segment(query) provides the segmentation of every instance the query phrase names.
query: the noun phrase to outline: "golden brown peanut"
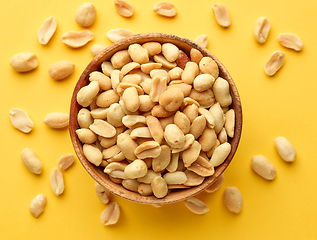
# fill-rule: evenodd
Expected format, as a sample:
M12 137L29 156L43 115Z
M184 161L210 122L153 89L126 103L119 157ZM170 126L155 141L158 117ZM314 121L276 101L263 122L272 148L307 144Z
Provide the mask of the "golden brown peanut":
M210 160L210 163L215 167L216 167L222 164L225 160L229 154L231 150L231 146L230 143L226 142L221 144L216 148L215 148L214 152Z
M105 121L100 119L94 119L93 125L92 123L89 127L90 131L91 130L98 135L99 135L106 138L110 138L116 135L116 130L112 125Z
M108 204L110 196L110 194L109 190L108 190L99 184L100 183L95 182L95 191L97 196L104 204Z
M143 73L148 74L150 74L151 71L155 69L159 69L163 66L162 65L161 63L148 62L150 63L145 63L141 65L141 69Z
M121 82L123 78L123 76L122 72L116 69L114 69L111 73L110 75L111 83L113 90L117 92L118 89L117 89Z
M179 155L181 154L177 153L172 153L171 155L171 159L169 164L166 168L167 171L170 172L175 172L178 166Z
M161 53L161 44L157 42L147 42L143 44L142 47L148 50L149 57L151 57L155 55L157 55Z
M226 107L232 104L232 98L230 94L230 87L228 81L220 77L218 77L214 83L212 88L213 90L216 101L218 101L221 107Z
M201 60L203 57L202 53L198 50L194 48L193 47L190 51L190 57L191 61L197 63L195 64L199 64Z
M224 181L224 174L221 174L214 183L204 190L208 193L213 193L219 189L223 183Z
M140 103L139 110L145 112L150 111L153 107L155 104L151 99L149 95L140 95L139 98Z
M216 80L218 78L219 74L219 69L217 64L212 58L208 57L202 57L200 61L199 62L199 68L201 72L205 74L209 74L213 76Z
M187 177L185 173L181 171L176 171L171 173L171 172L164 174L163 179L164 177L164 179L168 185L177 184L182 184L186 182L187 181Z
M137 191L141 194L139 195L145 196L149 196L153 194L152 188L150 184L146 184L142 183L140 184L139 185Z
M157 76L155 76L152 80L151 87L149 95L150 96L152 101L155 102L159 102L159 99L162 93L166 90L167 82L167 78L165 77L161 78Z
M170 3L165 1L161 1L154 5L153 10L153 11L162 16L167 17L174 17L177 13L177 11L174 5Z
M152 136L148 127L136 127L138 128L135 128L131 131L130 135L132 139L141 138L152 138Z
M137 145L129 135L130 134L124 133L122 133L117 136L117 145L120 149L121 151L128 160L135 160L136 158L134 152L137 147Z
M201 135L206 127L207 122L205 117L202 115L194 119L193 123L191 125L190 132L194 137L196 139Z
M110 77L112 72L116 69L112 66L112 63L108 61L104 61L101 65L102 72L107 76Z
M186 134L190 132L190 121L185 114L179 111L178 110L174 116L174 123L182 130L184 134Z
M136 179L123 179L122 182L122 186L129 190L136 192L138 192L138 188L140 184Z
M141 177L137 179L138 181L139 182L147 184L150 184L155 177L157 176L161 176L161 173L157 172L155 172L151 169L148 169L147 174L143 177Z
M212 90L210 89L208 89L202 92L198 92L194 89L192 89L190 93L189 97L195 100L199 103L200 106L205 107L210 107L213 103L214 105L215 99L214 94Z
M271 24L268 18L266 17L260 17L260 18L256 20L253 32L254 37L260 44L264 44L266 42L268 35L269 32L271 27Z
M281 137L277 137L274 141L275 146L278 153L283 160L287 162L293 162L295 159L296 155L296 151L292 144L284 137L280 136Z
M127 166L127 164L119 162L113 162L106 166L106 168L104 170L105 173L109 174L113 172L114 171L122 171L122 172L125 177L125 178L122 179L128 179L125 174L124 171Z
M181 148L184 146L185 142L185 138L184 134L179 127L175 124L170 124L166 126L164 133L164 137L169 146L170 146L173 148Z
M116 52L111 58L111 60L110 60L113 67L117 69L121 68L125 65L131 62L132 60L128 52L128 50L123 50Z
M165 57L167 61L172 62L176 61L179 55L179 50L177 46L171 43L166 43L162 44L162 53L164 57Z
M119 219L120 215L120 210L119 205L115 202L110 202L112 203L108 204L104 211L101 214L100 219L102 224L106 226L111 225L112 225L116 224Z
M228 140L228 138L225 128L221 128L223 129L218 133L218 139L221 144L227 142Z
M42 194L38 194L31 202L29 208L32 215L37 218L44 212L47 202L47 198Z
M225 119L223 111L219 103L218 102L211 106L209 110L210 112L213 116L215 120L215 124L214 129L217 135L220 131L221 131L224 125L225 121Z
M91 52L94 57L96 56L104 50L107 46L103 44L93 44L95 45L91 46Z
M154 55L153 58L154 61L163 65L161 66L168 69L171 69L177 66L176 62L170 62L161 54L157 54L159 55Z
M137 159L135 160L129 164L128 164L124 170L125 173L128 178L133 179L144 177L147 173L148 169L147 170L147 166L144 161Z
M215 119L213 115L212 116L211 112L204 108L200 108L202 107L198 108L198 112L206 118L206 123L207 127L212 128L214 128L215 124Z
M201 150L205 152L208 152L214 146L217 139L217 136L214 129L213 129L206 127L199 138L198 142L201 144Z
M204 34L200 35L197 37L196 38L194 41L196 44L197 42L197 45L201 47L206 48L208 44L207 34Z
M268 180L273 180L276 176L276 169L272 163L265 157L262 155L257 155L252 157L251 164L252 169L259 175L265 179Z
M135 148L134 152L135 156L137 156L138 159L150 158L154 158L159 156L161 152L161 148L159 144L157 142L153 141L146 141Z
M91 31L87 30L83 30L81 31L71 31L67 32L61 36L62 40L63 43L68 46L72 48L77 48L81 47L85 45L89 42L93 40L94 36L94 35Z
M191 123L198 117L198 106L194 105L196 104L190 104L192 105L188 105L183 109L183 113L187 116Z
M184 70L179 67L174 67L176 68L172 68L168 73L170 77L171 80L181 80L181 76L183 72L183 71Z
M24 148L21 153L21 157L22 161L29 171L35 174L40 174L42 171L43 166L41 162L33 150L29 148Z
M152 163L152 168L154 171L155 172L160 172L164 170L169 164L171 159L171 152L170 148L166 145L161 145L161 150L160 154L156 157L153 158Z
M103 73L98 71L94 71L89 74L89 81L96 81L100 84L99 85L100 90L110 90L112 86L111 79Z
M176 61L178 67L179 67L184 70L186 66L187 63L191 61L190 60L187 55L186 53L181 50L179 51L179 55Z
M187 180L185 183L182 183L186 186L197 186L201 184L204 180L205 178L197 174L196 173L189 170L185 170L184 173L186 174Z
M135 127L136 125L145 124L146 122L146 118L144 116L136 115L127 115L123 117L122 120L123 123L126 127L131 128Z
M234 109L230 109L227 113L226 111L225 118L225 129L228 136L232 138L234 137L235 120L235 113Z
M67 113L53 112L48 114L47 114L44 119L43 122L48 126L55 129L59 129L67 127L69 124L69 114Z
M166 182L163 177L157 176L152 180L151 185L154 196L158 198L162 198L166 196L168 192L168 188Z
M139 44L136 43L131 45L128 48L128 52L133 61L138 63L141 64L148 63L149 59L148 53L147 49L144 48Z
M57 22L55 18L56 17L51 16L45 20L39 29L37 33L38 40L40 44L47 45L50 40L54 34L56 30L57 26Z
M213 175L215 171L213 166L208 160L201 156L198 156L197 160L191 164L191 165L187 167L187 169L194 172L199 175L203 177L205 177Z
M142 81L142 77L138 74L128 74L124 76L121 81L123 83L129 83L137 85L141 83ZM126 64L125 66L127 66Z
M94 22L96 18L96 9L94 5L91 3L87 2L83 4L77 9L75 16L75 20L79 26L80 25L82 27L90 27Z
M85 108L81 108L78 113L77 117L77 121L78 121L80 127L83 128L89 128L89 126L93 123L93 119L91 115L89 110Z
M127 17L127 18L132 16L134 11L134 9L132 5L128 2L124 0L115 0L114 2L116 10L121 16L126 17Z
M189 167L192 163L196 161L199 156L201 150L201 146L198 141L194 141L194 142L188 149L183 152L182 156L185 167Z
M34 53L30 52L21 52L23 53L19 53L13 56L10 61L10 64L13 69L18 72L28 72L38 67L38 61L37 57Z
M209 210L208 206L205 203L198 199L193 197L189 198L184 201L187 208L191 211L196 214L204 214L208 212Z
M172 153L178 153L182 152L186 150L193 145L193 144L195 140L193 135L191 134L186 134L185 137L185 142L183 146L184 147L178 148L172 148Z
M184 95L181 89L177 88L169 88L163 92L162 93L159 97L159 104L164 107L167 111L175 111L180 107L183 102L184 98Z
M56 169L58 168L53 168L50 174L50 182L51 188L55 195L59 196L60 195L64 192L64 182L63 175L60 170Z
M102 151L103 159L107 160L116 155L120 153L121 152L120 148L116 145L110 147L106 149L105 149Z
M129 37L134 35L136 34L132 31L127 29L119 28L117 29L109 30L106 34L110 41L115 42L116 42L124 38Z
M227 9L224 5L219 3L215 3L214 5L213 3L212 9L214 13L214 15L218 24L223 27L229 27L231 23L231 21L228 10Z
M110 105L114 103L118 103L120 99L119 95L112 89L105 91L101 93L97 96L96 102L97 106L104 108L106 108L110 107Z
M278 70L283 66L285 58L285 53L280 50L278 50L274 52L273 53L270 57L265 64L264 69L265 73L269 76L271 76L275 75Z
M213 83L214 83L215 79L212 75L208 74L199 74L194 80L193 85L195 90L199 92L202 92L212 87Z
M296 35L291 33L282 33L278 35L278 39L281 45L287 48L292 49L296 51L301 51L303 47L303 43L301 39Z
M178 88L183 92L184 98L184 102L185 100L185 98L188 97L191 91L192 87L193 86L185 83L183 83L180 79L179 81L175 82L177 81L171 81L168 86L167 89L172 88Z
M192 84L195 78L196 77L197 77L199 73L199 69L198 65L194 62L187 62L185 67L181 78L184 83L188 84Z
M71 167L74 162L75 158L74 160L74 155L70 153L66 154L65 154L61 156L60 156L57 162L59 168L64 171L65 170L66 170L70 167Z
M210 150L206 153L207 157L211 158L213 154L215 149L220 145L220 141L217 139L215 145L210 149L212 150Z
M122 99L123 100L126 107L129 111L133 112L137 111L140 105L140 102L137 90L133 87L129 87L123 92Z
M34 126L34 124L27 113L23 110L18 108L12 108L9 112L10 121L14 127L24 133L28 133L31 132Z
M87 85L83 87L78 91L77 96L77 103L84 107L88 107L93 101L99 92L99 83L96 81L92 81Z
M160 144L161 144L162 141L164 137L164 132L162 127L159 121L156 117L149 115L146 119L146 123L152 136L154 140Z
M224 200L225 204L230 211L237 214L242 210L243 204L243 198L241 193L238 188L234 187L227 187L224 191Z
M92 163L97 166L99 166L101 164L102 160L102 153L95 145L89 144L84 144L83 147L83 152L88 161Z

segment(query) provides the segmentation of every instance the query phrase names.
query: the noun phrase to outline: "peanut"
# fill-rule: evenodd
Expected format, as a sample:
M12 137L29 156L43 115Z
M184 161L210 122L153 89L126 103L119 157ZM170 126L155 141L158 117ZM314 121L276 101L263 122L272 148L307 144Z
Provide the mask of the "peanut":
M93 40L94 36L94 35L91 31L87 30L83 30L81 31L71 31L67 32L61 36L62 40L63 43L68 46L72 48L78 48L82 47L88 43L89 42Z
M43 213L47 203L47 198L42 194L38 194L31 202L29 208L32 215L37 218Z
M224 5L219 3L215 3L214 5L213 3L212 9L214 13L214 15L218 24L223 27L229 27L231 23L231 21L228 10L227 9Z
M228 187L224 190L224 194L223 195L225 204L230 211L237 214L242 210L243 204L243 198L241 193L238 188L234 187Z
M67 127L69 124L69 114L67 113L53 112L48 114L47 114L44 119L43 122L48 126L55 129L59 129Z
M42 171L43 166L41 162L33 150L29 148L24 148L21 153L21 157L22 161L29 171L35 174L40 174Z
M167 17L173 17L177 14L177 10L174 5L170 3L165 1L161 1L154 5L153 10L153 11L162 16Z
M126 17L127 17L127 18L132 16L134 11L134 9L132 5L128 2L124 0L115 0L114 2L116 10L121 16Z
M269 32L271 27L271 24L268 18L266 17L260 17L260 18L256 20L253 32L254 37L260 44L264 44L266 42L268 35Z
M268 180L273 180L276 176L276 169L272 163L265 157L262 155L257 155L252 157L251 166L254 171L259 175L265 179Z
M265 73L269 76L272 76L276 74L280 69L283 66L285 58L285 53L280 50L278 50L272 53L272 54L265 64L264 69Z
M119 219L120 215L120 210L119 205L115 202L111 202L105 209L101 214L100 219L102 224L106 226L111 225L112 225L116 224Z
M129 37L134 35L136 34L132 31L127 29L119 28L117 29L109 30L106 34L110 41L115 42L116 42L124 38Z
M58 167L62 170L66 170L70 167L71 167L74 162L74 155L70 153L69 154L65 154L59 157L58 162L57 160Z
M21 52L23 53L19 53L13 56L10 61L10 64L13 69L18 72L28 72L33 70L37 68L38 66L38 61L37 57L34 53L30 52Z
M57 26L57 22L55 18L52 16L51 16L45 20L39 29L37 34L38 40L40 44L47 45L50 40L54 34L56 30Z
M100 183L95 182L95 191L97 196L104 204L108 204L109 200L110 194L109 190L108 190L99 184Z
M205 203L198 199L194 197L192 197L187 199L183 202L185 202L185 206L191 211L196 214L204 214L208 212L209 210L208 206Z
M90 27L94 22L96 18L96 10L95 6L91 3L88 2L83 4L77 9L75 16L75 20L77 23L79 25L83 27Z
M287 48L292 49L296 51L301 51L303 47L303 43L301 39L296 35L291 33L282 33L278 35L278 39L281 45Z
M295 159L296 155L296 151L292 144L286 138L281 136L282 137L277 137L274 141L275 146L278 152L278 153L283 160L287 162L293 162Z
M9 112L10 121L14 127L24 133L28 133L31 132L34 126L34 124L27 113L23 110L18 108L12 108Z
M50 182L51 188L55 195L61 195L64 191L64 183L63 174L57 168L53 168L50 175Z

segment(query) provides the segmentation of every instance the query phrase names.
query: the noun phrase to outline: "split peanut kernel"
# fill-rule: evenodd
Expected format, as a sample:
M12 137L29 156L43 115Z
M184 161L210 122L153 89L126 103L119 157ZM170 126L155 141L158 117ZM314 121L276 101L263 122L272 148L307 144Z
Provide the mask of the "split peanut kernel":
M264 44L266 42L268 35L269 32L271 27L271 24L268 18L266 17L260 17L260 18L256 20L253 32L254 37L260 44Z
M292 49L296 51L301 51L303 47L303 43L301 39L296 35L291 33L281 33L280 35L279 33L278 39L281 45L287 48Z
M66 45L72 48L78 48L82 47L88 43L89 42L93 40L94 36L94 35L91 31L87 30L84 30L80 31L71 31L67 32L61 36L62 42Z
M208 212L209 210L208 206L205 203L198 199L193 197L190 198L185 200L185 204L187 208L191 211L196 214L204 214Z
M37 57L34 53L30 52L21 52L23 53L19 53L13 56L10 61L10 64L13 69L18 72L28 72L33 70L37 68L38 66L38 61Z
M219 3L215 3L212 7L212 9L214 13L216 20L219 25L223 27L229 27L231 23L231 21L228 10L227 9L224 5Z
M32 215L37 218L44 212L47 202L47 198L42 194L38 194L31 202L29 208Z
M279 69L283 66L285 58L285 53L280 50L278 50L272 53L272 54L265 64L264 69L266 73L268 76L272 76L276 74Z
M115 0L114 2L116 10L121 16L126 17L127 17L127 18L132 16L134 11L134 9L132 5L128 2L124 0Z
M13 126L17 129L24 133L28 133L31 132L34 126L34 124L27 113L23 110L18 108L12 108L9 112L10 119Z
M56 30L57 26L57 22L55 18L56 17L51 16L45 20L42 25L39 29L37 34L38 40L40 44L47 45L50 40L54 34Z
M167 17L174 17L177 13L177 11L174 5L170 3L165 1L160 1L162 2L158 2L153 8L153 11L162 16Z

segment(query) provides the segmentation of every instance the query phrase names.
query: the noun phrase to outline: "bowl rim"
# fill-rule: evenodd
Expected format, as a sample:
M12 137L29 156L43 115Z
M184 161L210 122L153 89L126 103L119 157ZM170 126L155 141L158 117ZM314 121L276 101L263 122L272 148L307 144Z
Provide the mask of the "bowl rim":
M69 131L74 150L79 160L85 169L94 180L115 195L134 202L145 204L157 204L159 205L178 202L194 196L201 192L215 182L228 166L232 160L240 141L242 130L242 108L239 94L235 84L228 71L216 56L215 56L208 50L199 46L194 42L186 38L171 34L165 33L142 33L125 38L110 45L106 48L91 61L84 70L76 84L72 95L70 109ZM235 110L235 123L234 138L230 138L231 150L225 161L220 166L216 167L214 175L205 178L204 182L200 185L184 189L173 191L163 198L157 198L153 196L142 196L139 194L126 189L121 185L112 182L104 172L98 167L88 161L83 154L82 145L77 136L76 131L78 129L77 114L80 108L82 108L77 102L76 97L79 89L89 82L88 78L90 73L96 70L100 70L101 63L106 60L109 60L112 54L120 50L127 49L128 46L134 43L141 43L148 42L150 41L154 41L162 43L169 42L175 43L180 49L184 51L183 47L194 48L200 51L205 56L211 57L218 65L219 69L219 76L228 81L230 88L230 93L232 97L232 104ZM99 175L102 172L107 181ZM108 58L103 57L108 54Z

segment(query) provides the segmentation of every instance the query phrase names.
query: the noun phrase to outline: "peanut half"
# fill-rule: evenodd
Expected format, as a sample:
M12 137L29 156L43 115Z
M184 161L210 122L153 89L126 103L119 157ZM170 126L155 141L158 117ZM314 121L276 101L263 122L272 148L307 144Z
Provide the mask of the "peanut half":
M29 148L24 148L21 153L21 157L22 161L29 171L35 174L40 174L42 171L43 166L41 162L33 150Z
M254 171L259 175L265 179L268 180L273 180L276 176L276 169L272 163L265 157L262 155L257 155L252 157L251 166Z
M74 48L78 48L82 47L88 43L89 42L93 40L94 36L94 35L91 31L87 30L84 30L80 31L71 31L67 32L61 36L62 42L68 46Z
M9 112L10 119L13 126L17 129L24 133L28 133L31 132L34 126L34 124L27 113L23 110L18 108L12 108Z
M293 49L293 50L297 51L301 51L303 47L303 43L301 39L296 35L291 33L282 33L278 35L278 39L281 45L287 48Z
M51 16L45 20L42 25L39 29L37 34L38 40L40 44L47 45L50 40L54 34L56 30L57 26L57 22L55 18L56 17Z
M115 42L127 37L129 37L134 35L136 34L132 31L127 29L119 28L117 29L109 30L106 34L106 35L109 39L110 41Z
M265 64L264 69L265 73L269 76L271 76L275 75L278 70L283 66L285 58L285 53L280 50L278 50L272 53L272 54Z
M48 114L47 114L44 119L43 122L48 126L55 129L59 129L67 127L69 123L69 117L68 113L53 112Z
M208 212L209 210L208 206L205 203L198 199L194 197L193 197L186 199L184 202L186 207L191 211L196 214L204 214Z
M72 74L74 70L75 66L75 64L67 60L65 60L57 62L50 66L49 70L48 70L50 77L54 79L55 80L61 80L66 78Z
M295 159L296 155L296 151L292 144L289 141L289 140L284 137L280 136L281 137L277 137L274 141L275 146L278 152L278 153L283 160L287 162L293 162Z
M212 9L214 13L214 15L218 24L223 27L229 27L231 23L231 21L228 10L227 9L224 5L219 3L215 3L214 5L213 3Z
M64 191L64 182L63 175L60 170L56 169L58 168L53 168L50 175L50 182L51 188L55 195L61 195Z
M10 61L10 64L13 69L18 72L28 72L33 70L37 68L38 66L38 61L37 57L34 53L30 52L22 52L13 56Z
M241 193L239 189L235 187L228 187L224 190L224 194L223 195L225 204L230 211L237 214L242 210L243 204L243 198Z
M111 202L105 209L101 214L100 219L102 224L106 226L111 225L112 225L116 224L119 219L120 215L120 209L119 205L115 202Z
M133 15L134 9L132 5L128 2L124 0L115 0L114 2L116 10L121 16L126 17L131 17Z
M177 14L177 10L174 5L170 3L165 1L161 1L154 5L153 10L153 11L162 16L167 17L173 17Z
M271 27L271 24L268 18L266 17L260 17L260 18L256 20L253 32L254 37L260 44L264 44L266 42L268 35L269 32Z

